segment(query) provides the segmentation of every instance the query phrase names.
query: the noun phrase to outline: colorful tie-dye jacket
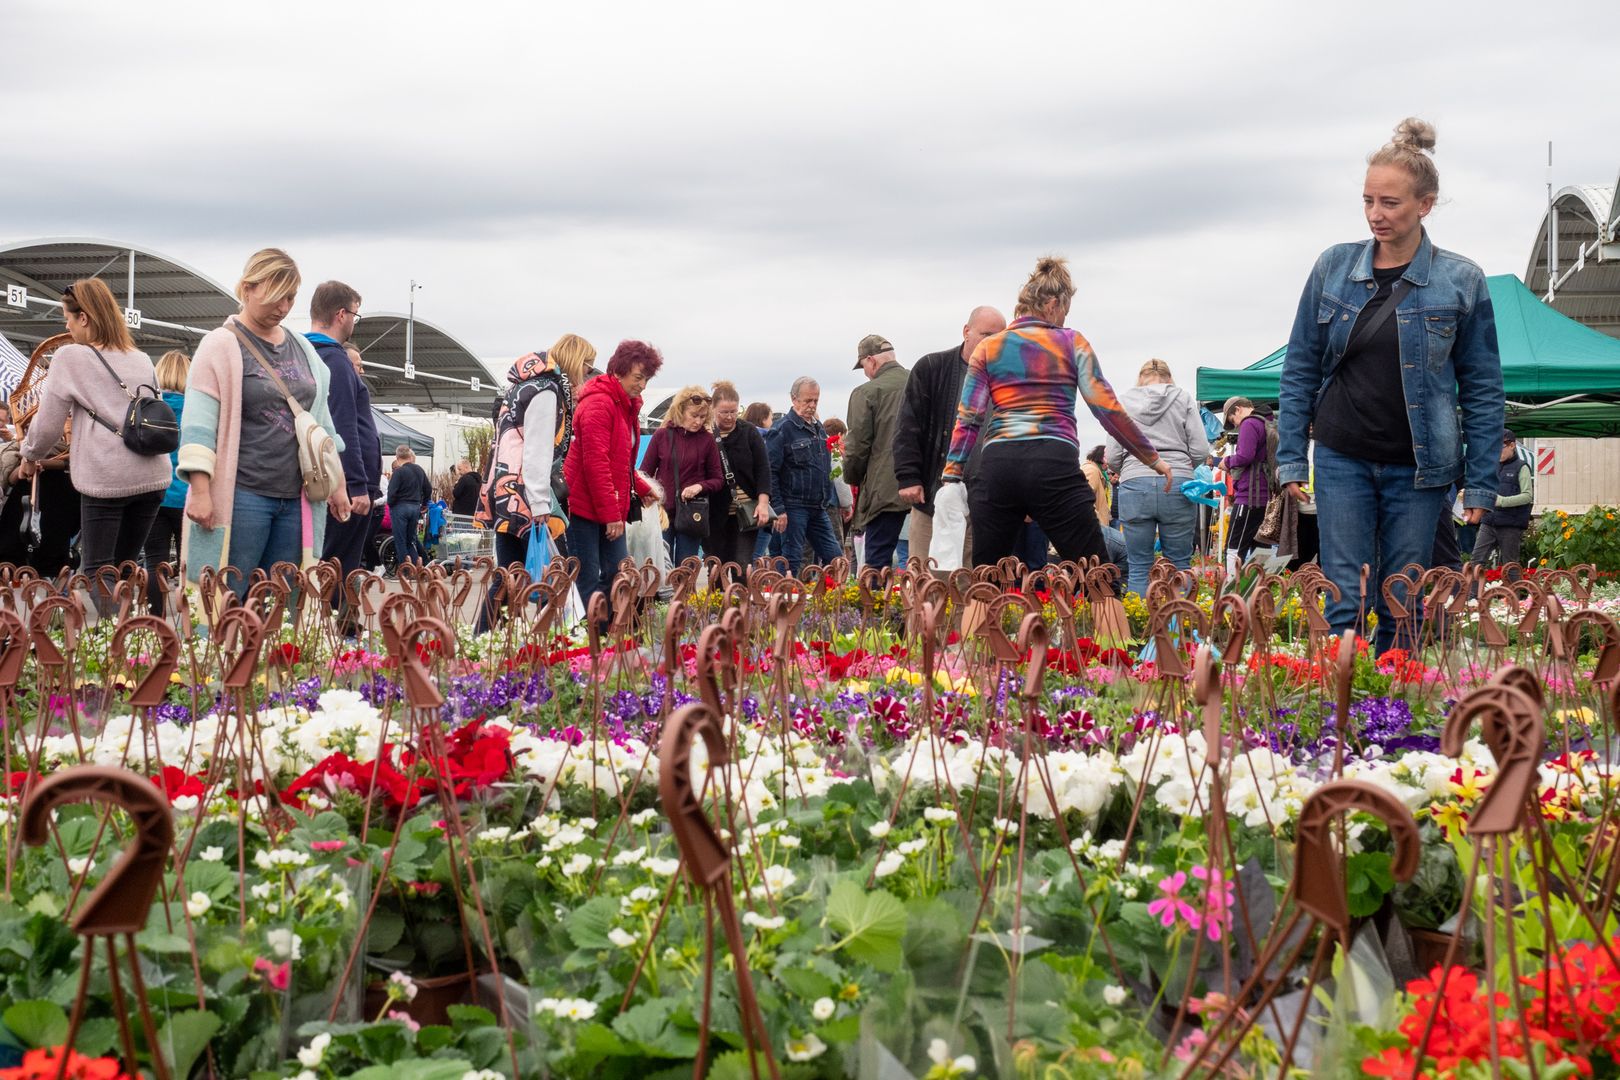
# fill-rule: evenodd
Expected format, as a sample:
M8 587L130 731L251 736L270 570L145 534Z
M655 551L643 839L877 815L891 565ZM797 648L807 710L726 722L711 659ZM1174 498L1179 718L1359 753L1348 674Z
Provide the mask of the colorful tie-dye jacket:
M1158 460L1157 451L1125 411L1108 382L1101 375L1094 352L1081 333L1031 317L1014 318L1005 331L984 339L971 357L961 393L954 434L943 476L948 481L961 481L964 465L981 435L988 442L1058 438L1079 448L1075 414L1077 391L1107 433L1132 454L1150 465ZM983 422L987 407L993 411L988 423Z

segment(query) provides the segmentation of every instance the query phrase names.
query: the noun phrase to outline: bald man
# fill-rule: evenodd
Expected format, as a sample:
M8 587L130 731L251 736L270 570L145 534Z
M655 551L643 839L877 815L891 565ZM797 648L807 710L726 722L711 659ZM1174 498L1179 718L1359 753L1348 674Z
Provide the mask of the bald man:
M993 307L981 306L972 310L962 329L961 344L920 358L910 371L901 401L893 444L894 471L900 499L912 506L909 518L910 555L927 560L930 554L933 506L955 424L958 404L969 358L982 340L1005 329L1005 317ZM971 566L971 535L961 565Z

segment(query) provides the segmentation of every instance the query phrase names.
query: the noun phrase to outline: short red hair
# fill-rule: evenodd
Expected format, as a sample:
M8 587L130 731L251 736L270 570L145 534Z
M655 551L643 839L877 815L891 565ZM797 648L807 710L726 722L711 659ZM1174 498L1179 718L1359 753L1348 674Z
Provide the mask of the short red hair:
M634 369L639 366L647 378L651 379L661 368L663 359L658 350L646 342L635 340L626 340L620 342L606 365L606 374L620 378L630 375Z

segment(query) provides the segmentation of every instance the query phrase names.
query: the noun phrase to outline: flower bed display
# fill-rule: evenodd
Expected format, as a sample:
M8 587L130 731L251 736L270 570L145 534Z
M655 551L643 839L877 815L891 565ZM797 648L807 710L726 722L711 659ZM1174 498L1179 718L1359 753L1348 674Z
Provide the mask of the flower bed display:
M1620 1075L1620 834L1612 723L1620 667L1619 588L1586 575L1545 574L1505 596L1433 573L1409 588L1402 647L1382 654L1324 633L1319 581L1157 574L1147 602L1126 604L1133 640L1095 641L1096 575L1059 567L1030 577L1010 565L982 576L850 580L842 566L701 592L695 565L674 575L675 601L659 601L634 570L621 577L621 620L606 633L561 632L548 608L567 578L504 579L498 630L474 636L479 578L425 574L357 589L367 630L341 639L317 576L254 588L244 609L198 594L176 626L128 614L80 627L80 612L24 582L19 615L0 610L0 704L9 741L0 958L0 1077L55 1075L71 1029L69 1076L664 1077L1347 1075ZM149 863L156 897L136 934L75 932L105 880L135 881L119 857L151 846L137 803L70 799L24 813L24 805L86 764L128 771L148 787L172 829Z

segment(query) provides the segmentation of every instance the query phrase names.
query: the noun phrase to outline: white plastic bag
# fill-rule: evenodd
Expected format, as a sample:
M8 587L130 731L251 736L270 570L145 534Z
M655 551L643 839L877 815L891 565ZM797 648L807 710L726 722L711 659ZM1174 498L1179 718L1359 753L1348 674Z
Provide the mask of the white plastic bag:
M658 569L661 584L667 576L671 566L670 554L663 537L656 508L644 509L642 518L627 524L625 535L629 555L639 565L651 560Z
M933 532L928 552L940 572L949 572L961 568L963 551L965 546L968 514L965 485L961 483L943 484L934 499Z

